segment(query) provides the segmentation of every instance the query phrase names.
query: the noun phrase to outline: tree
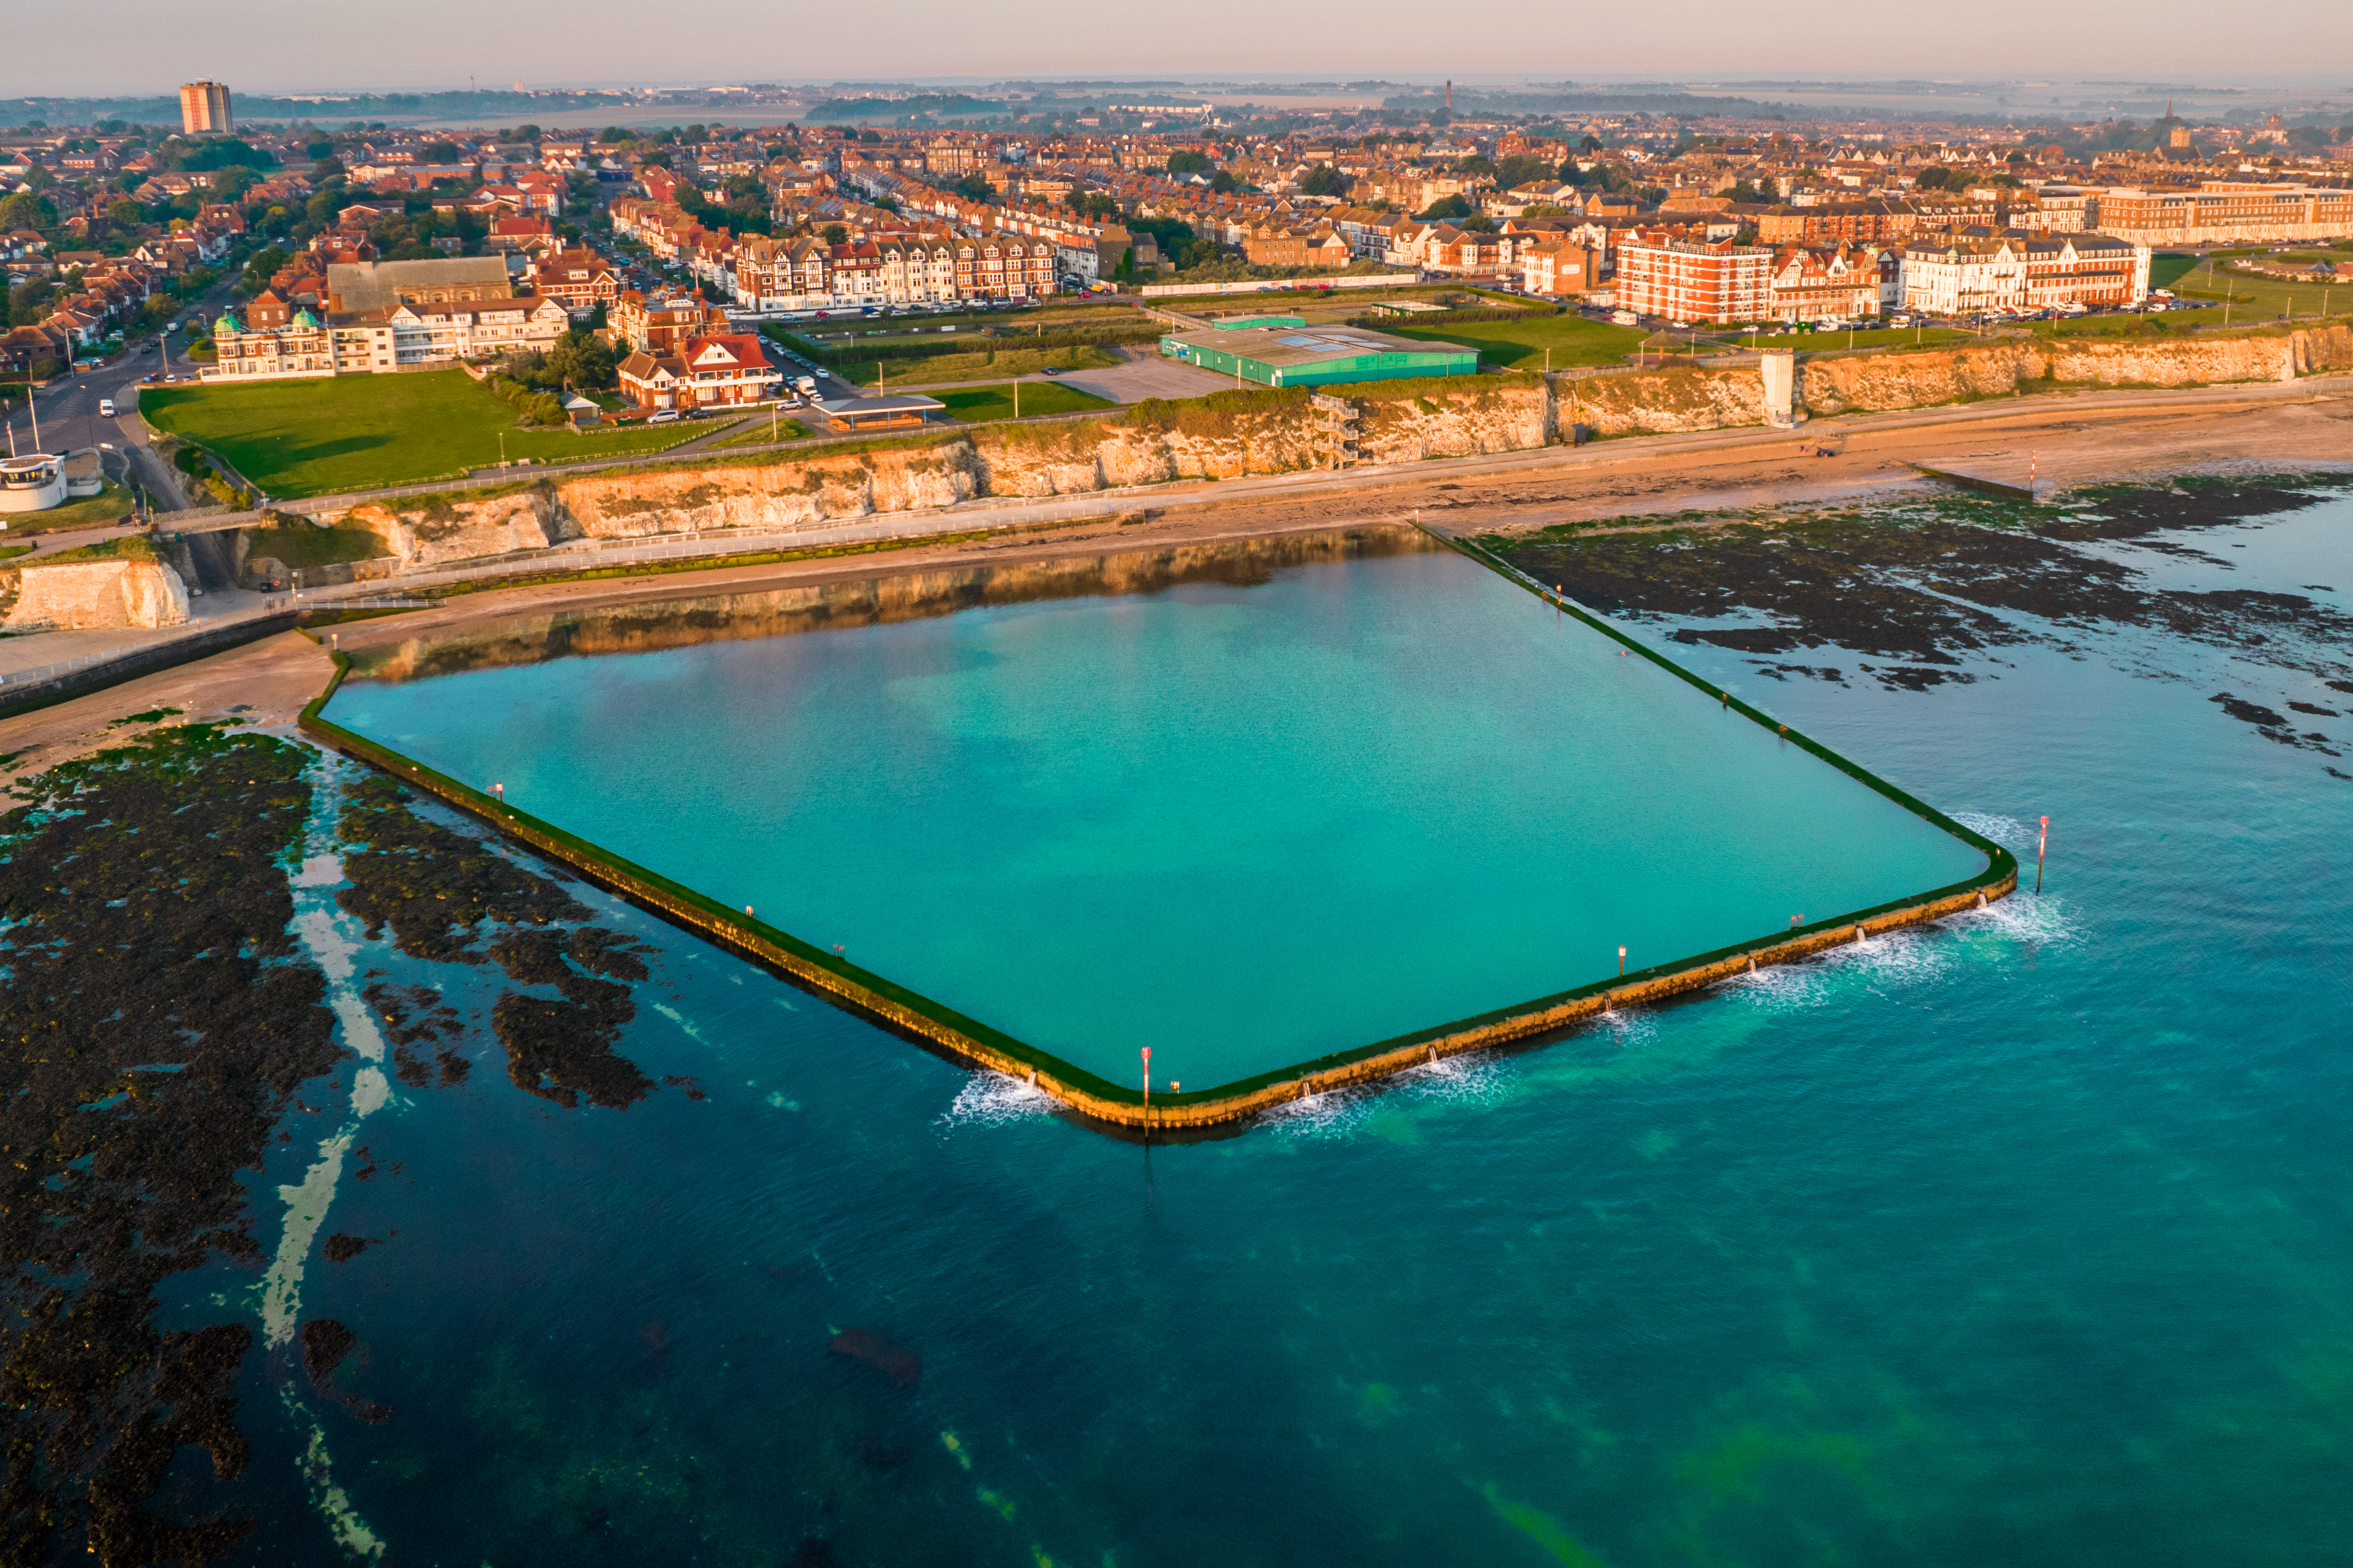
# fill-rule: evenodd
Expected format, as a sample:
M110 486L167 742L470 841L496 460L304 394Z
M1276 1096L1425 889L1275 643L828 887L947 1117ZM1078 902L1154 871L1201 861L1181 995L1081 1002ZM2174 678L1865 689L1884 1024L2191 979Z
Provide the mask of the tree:
M1455 172L1473 175L1494 174L1495 164L1482 154L1473 153L1458 159L1454 166Z
M1469 217L1476 210L1467 199L1458 194L1440 197L1417 216L1424 221L1440 222L1457 220Z
M1459 226L1467 232L1488 233L1496 232L1497 225L1492 217L1482 212L1470 215L1460 221Z
M1926 191L1939 191L1956 187L1957 176L1952 172L1941 166L1931 166L1918 172L1915 179L1915 188Z
M976 172L965 174L956 181L952 188L954 194L969 202L989 204L995 201L997 194L996 189L983 175Z
M56 209L49 200L37 192L20 191L0 200L0 232L20 229L47 229L55 226L58 221Z
M1168 155L1166 172L1173 175L1187 174L1206 174L1212 168L1211 159L1205 153L1194 149L1181 149Z
M240 286L248 295L257 295L269 286L271 279L288 261L287 252L273 244L263 248L250 258L240 280Z
M616 366L611 349L589 330L575 326L550 346L545 356L544 370L554 386L567 384L579 391L607 390L617 384Z
M313 184L347 174L346 167L339 159L332 156L319 158L314 163L311 174Z
M1494 165L1494 175L1498 187L1507 190L1545 180L1553 173L1553 165L1542 159L1527 154L1520 154L1501 161Z
M1303 177L1300 189L1305 195L1344 197L1352 184L1349 179L1328 163L1319 163Z
M849 232L844 225L838 223L826 225L822 232L823 237L828 245L832 246L847 245L849 237Z
M111 204L107 209L109 217L116 224L126 227L141 224L144 219L144 210L135 202L126 198Z
M1221 195L1238 189L1240 184L1229 170L1220 168L1214 174L1209 183L1209 189Z
M443 139L428 143L423 151L426 163L438 164L453 164L461 161L463 155L460 148L452 141Z

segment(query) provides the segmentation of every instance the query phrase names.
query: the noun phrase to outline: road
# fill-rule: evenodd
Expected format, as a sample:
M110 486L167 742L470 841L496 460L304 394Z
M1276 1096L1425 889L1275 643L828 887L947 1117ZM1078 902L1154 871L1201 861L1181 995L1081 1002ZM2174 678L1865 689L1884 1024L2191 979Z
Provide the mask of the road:
M145 492L159 510L178 510L185 505L164 463L152 451L144 426L136 414L140 378L157 370L186 374L195 368L183 355L188 334L185 330L165 337L162 349L149 350L155 339L129 340L125 353L111 362L80 369L33 395L42 449L55 453L99 447L107 453L108 478L130 482ZM232 282L226 277L199 300L183 309L181 325L211 318L227 304ZM21 414L11 418L10 432L22 450L31 445L33 419ZM111 418L100 414L100 404L111 398L118 413ZM83 534L82 542L117 530Z

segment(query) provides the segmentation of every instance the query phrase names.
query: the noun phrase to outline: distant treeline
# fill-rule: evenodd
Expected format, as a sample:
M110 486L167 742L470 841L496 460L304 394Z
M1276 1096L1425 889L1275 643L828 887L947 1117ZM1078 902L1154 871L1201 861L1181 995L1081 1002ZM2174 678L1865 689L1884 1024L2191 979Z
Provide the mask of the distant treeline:
M530 118L533 114L562 110L617 108L630 102L627 94L613 91L529 92L490 89L416 94L369 94L328 100L280 98L236 95L233 106L238 121L301 121L337 122L392 115L448 118L473 115ZM180 106L176 95L132 98L19 98L0 106L0 124L88 125L111 120L176 127L180 121Z
M1005 116L1009 109L1004 100L980 99L962 94L921 94L900 99L864 98L820 100L807 105L807 121L813 124L864 120L890 120L926 113L938 117Z

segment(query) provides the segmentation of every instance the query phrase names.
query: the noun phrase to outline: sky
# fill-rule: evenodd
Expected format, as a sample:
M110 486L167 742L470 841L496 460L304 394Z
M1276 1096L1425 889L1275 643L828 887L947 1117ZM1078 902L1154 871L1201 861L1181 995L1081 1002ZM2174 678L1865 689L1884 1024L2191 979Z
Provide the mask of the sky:
M2173 0L1980 0L1969 5L1877 6L1832 26L1798 25L1788 7L1744 0L1685 0L1677 5L1567 7L1549 0L1492 0L1467 14L1388 0L1193 0L1180 10L1045 5L1011 11L939 0L902 0L893 7L772 5L765 0L702 0L673 10L616 0L406 1L394 26L375 7L305 9L298 26L276 0L111 0L96 32L89 7L22 3L5 29L0 96L167 93L185 79L219 79L243 93L463 86L470 68L487 85L810 80L1134 74L1245 76L1303 72L1328 78L1532 73L1554 81L1630 73L1667 80L1828 74L2102 76L2194 81L2337 67L2334 92L2353 91L2353 7L2341 0L2285 0L2230 7Z

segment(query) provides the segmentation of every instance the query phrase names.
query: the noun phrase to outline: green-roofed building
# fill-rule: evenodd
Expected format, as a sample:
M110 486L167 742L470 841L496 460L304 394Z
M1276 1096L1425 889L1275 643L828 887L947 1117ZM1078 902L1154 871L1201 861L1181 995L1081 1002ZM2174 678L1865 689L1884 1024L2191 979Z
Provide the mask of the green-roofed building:
M1161 340L1161 353L1240 380L1269 386L1321 386L1368 381L1477 374L1478 351L1460 344L1409 340L1352 326L1285 325L1215 327L1166 334Z

